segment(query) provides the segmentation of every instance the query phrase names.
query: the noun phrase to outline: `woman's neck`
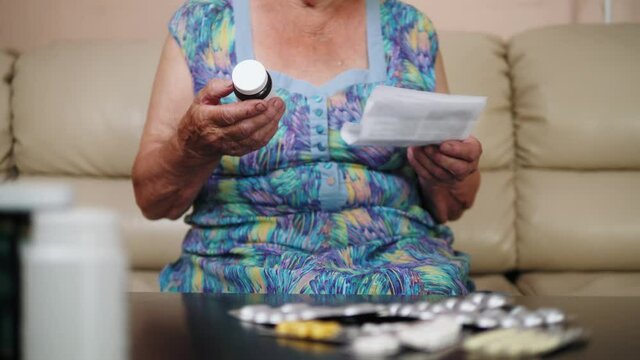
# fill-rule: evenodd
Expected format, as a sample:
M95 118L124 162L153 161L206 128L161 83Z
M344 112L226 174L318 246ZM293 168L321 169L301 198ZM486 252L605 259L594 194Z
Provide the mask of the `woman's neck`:
M317 35L322 35L333 27L342 28L344 22L348 22L352 20L353 14L358 12L365 0L289 0L285 1L281 0L261 0L254 2L254 5L259 7L264 13L276 15L281 21L281 23L287 24L290 29L312 36Z
M254 52L255 57L272 70L281 72L317 85L322 84L348 69L360 69L367 68L367 58L366 15L365 0L313 0L315 7L307 7L303 4L312 0L253 0L251 4Z

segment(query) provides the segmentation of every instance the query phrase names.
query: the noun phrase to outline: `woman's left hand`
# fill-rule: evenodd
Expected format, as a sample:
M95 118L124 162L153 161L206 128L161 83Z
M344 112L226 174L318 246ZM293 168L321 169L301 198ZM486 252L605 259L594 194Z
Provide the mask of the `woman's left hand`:
M462 182L478 170L478 165L480 157L482 153L482 146L478 139L472 136L462 141L454 140L446 141L439 145L434 145L419 147L410 147L407 152L408 160L422 181L431 186L452 185Z

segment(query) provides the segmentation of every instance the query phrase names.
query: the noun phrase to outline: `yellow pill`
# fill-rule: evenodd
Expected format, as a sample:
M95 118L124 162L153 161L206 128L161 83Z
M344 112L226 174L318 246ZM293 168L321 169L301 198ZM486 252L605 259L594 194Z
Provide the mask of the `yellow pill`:
M284 322L277 325L275 329L276 334L283 336L291 337L301 339L328 340L336 337L341 330L340 324L336 322L312 321L300 321L296 322Z
M328 340L333 339L337 337L341 329L340 325L335 322L325 322L312 326L311 330L310 337L315 340Z
M276 324L275 331L276 333L282 335L287 335L291 332L292 324L293 323L288 322L284 322L277 325Z
M297 338L304 339L309 337L310 333L310 328L309 324L303 323L297 323L292 327L290 335Z

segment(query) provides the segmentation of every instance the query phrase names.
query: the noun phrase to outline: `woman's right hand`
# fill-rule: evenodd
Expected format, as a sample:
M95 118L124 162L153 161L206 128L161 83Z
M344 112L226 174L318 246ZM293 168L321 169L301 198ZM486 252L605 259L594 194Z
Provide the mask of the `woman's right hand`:
M233 91L231 80L212 80L197 96L193 95L193 80L188 64L180 47L172 36L168 35L158 67L155 79L145 126L132 172L133 185L137 203L145 217L152 219L168 218L178 220L190 206L220 162L223 155L240 156L264 147L277 131L279 122L285 110L285 104L279 97L267 101L257 100L222 105L219 100Z
M201 90L180 122L177 129L177 135L178 145L185 153L203 160L217 160L224 155L241 156L257 150L265 146L277 132L279 122L285 111L285 105L283 100L277 97L266 100L251 100L229 104L220 105L220 99L230 94L233 90L233 83L229 80L216 79L209 82L206 87Z

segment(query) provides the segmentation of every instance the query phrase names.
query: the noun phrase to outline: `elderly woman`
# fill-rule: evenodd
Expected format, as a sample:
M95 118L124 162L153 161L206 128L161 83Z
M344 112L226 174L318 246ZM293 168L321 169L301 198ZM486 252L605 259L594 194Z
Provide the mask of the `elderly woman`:
M426 91L448 92L447 82L434 28L426 16L411 6L395 0L193 0L183 4L170 23L170 33L160 61L143 138L132 173L137 201L145 217L178 219L192 205L194 210L185 218L192 227L184 239L182 256L163 270L159 280L163 291L194 292L244 292L326 294L465 294L474 287L468 277L469 259L452 249L453 233L442 223L458 218L473 203L480 179L477 169L482 147L476 138L448 142L435 146L400 148L347 146L338 133L345 122L359 122L371 90L380 84ZM277 96L267 100L236 101L230 76L235 65L246 58L260 60L271 73Z

